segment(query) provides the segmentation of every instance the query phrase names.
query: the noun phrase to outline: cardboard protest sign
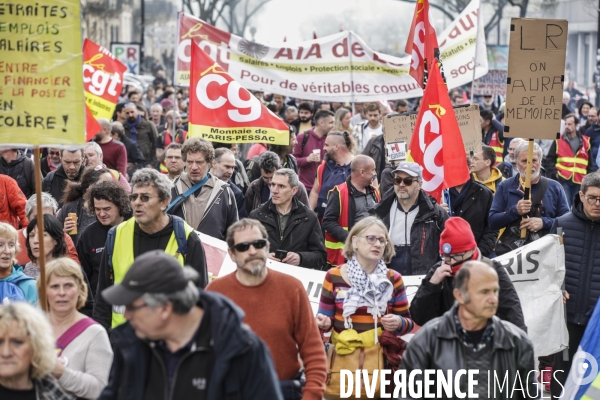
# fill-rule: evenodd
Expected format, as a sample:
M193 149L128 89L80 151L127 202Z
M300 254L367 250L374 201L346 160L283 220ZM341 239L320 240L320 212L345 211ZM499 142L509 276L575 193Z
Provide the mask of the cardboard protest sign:
M83 49L83 79L85 91L86 104L95 118L103 118L111 120L123 86L123 75L127 68L124 64L117 60L113 54L103 47L88 39L85 39Z
M506 95L506 106L504 135L508 137L522 137L532 139L556 139L559 133L562 110L562 98L564 75L568 24L567 20L531 19L512 18L511 27Z
M82 72L81 19L79 0L47 0L40 4L32 2L0 4L0 115L0 143L5 144L32 145L66 145L81 144L85 143L84 96Z
M415 111L410 113L396 114L388 114L383 121L384 131L384 138L386 143L399 142L410 143L418 115Z
M465 150L468 155L471 152L475 153L482 150L482 139L480 119L480 111L478 105L470 105L466 107L462 106L454 107L454 110L464 144Z
M395 161L401 161L406 159L407 155L407 144L404 142L392 142L390 143L386 143L387 152L387 156L388 162Z
M507 71L499 70L490 70L486 75L476 80L473 85L473 91L474 95L481 95L479 96L488 95L497 95L506 96L506 89Z
M260 142L281 145L288 145L290 136L289 128L285 122L266 108L264 104L236 81L202 50L194 43L192 47L192 62L188 137L201 137L212 142L235 143L247 143Z
M514 285L520 300L528 335L534 345L535 356L545 356L559 352L568 346L568 333L566 328L561 286L565 277L565 260L564 247L561 243L558 235L546 235L538 240L494 259L502 264Z

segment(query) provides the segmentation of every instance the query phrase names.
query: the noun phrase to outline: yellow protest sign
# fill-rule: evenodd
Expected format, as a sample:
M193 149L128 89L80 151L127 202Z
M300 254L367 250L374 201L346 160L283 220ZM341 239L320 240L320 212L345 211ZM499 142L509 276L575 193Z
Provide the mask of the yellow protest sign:
M58 145L81 144L85 143L84 94L82 72L82 51L79 0L46 0L42 2L10 0L0 4L0 144L42 145Z

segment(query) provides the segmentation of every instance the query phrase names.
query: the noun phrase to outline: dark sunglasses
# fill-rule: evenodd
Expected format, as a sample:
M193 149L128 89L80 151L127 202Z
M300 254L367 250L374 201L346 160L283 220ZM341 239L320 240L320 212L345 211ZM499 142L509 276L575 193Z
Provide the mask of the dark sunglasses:
M139 195L141 201L145 203L146 202L147 202L152 198L158 196L151 196L143 194ZM132 202L136 201L138 197L138 194L132 194L130 195L129 196L129 200Z
M48 151L49 155L60 155L60 151L49 151L49 153Z
M242 242L237 244L233 246L233 249L239 252L244 252L248 251L249 247L252 246L256 249L260 249L264 248L267 244L267 240L265 239L259 239L252 242Z
M410 177L400 178L402 177L395 177L393 181L395 185L400 185L400 183L404 182L405 186L410 186L414 183L413 182L417 180L416 178Z

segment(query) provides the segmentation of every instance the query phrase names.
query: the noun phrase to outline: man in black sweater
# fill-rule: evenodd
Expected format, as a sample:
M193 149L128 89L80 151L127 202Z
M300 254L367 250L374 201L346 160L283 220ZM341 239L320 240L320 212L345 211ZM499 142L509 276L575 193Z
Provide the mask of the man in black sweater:
M199 287L205 287L208 282L205 254L198 234L179 217L168 215L166 210L171 200L171 183L166 176L153 169L145 168L136 172L131 179L132 192L130 199L134 217L112 228L109 232L100 265L96 298L93 314L94 319L106 328L115 327L125 322L124 309L113 309L111 314L111 307L99 294L107 287L120 282L131 265L138 256L152 250L162 250L175 257L181 265L188 264L200 274Z

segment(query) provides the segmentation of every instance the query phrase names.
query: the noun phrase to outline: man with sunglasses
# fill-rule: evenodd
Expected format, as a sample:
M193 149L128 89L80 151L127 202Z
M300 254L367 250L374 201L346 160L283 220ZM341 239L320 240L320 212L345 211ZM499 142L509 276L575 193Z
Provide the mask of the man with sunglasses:
M431 320L441 316L453 306L455 300L453 294L454 278L462 265L468 261L482 261L494 268L498 276L500 290L497 315L500 319L508 321L526 331L522 310L519 298L512 282L505 268L497 261L493 261L483 257L478 247L469 223L461 217L451 217L445 223L445 228L440 237L439 252L443 260L436 263L428 271L411 303L410 312L415 323L422 326Z
M423 180L421 166L413 162L401 162L394 172L394 191L388 191L380 204L373 209L371 213L381 218L388 228L397 254L392 259L388 267L393 269L404 275L416 275L425 274L432 265L439 260L437 255L440 234L444 228L444 224L448 217L447 212L421 189Z
M47 156L41 159L41 165L42 177L44 177L50 172L55 170L61 166L61 152L59 148L48 148Z
M83 164L83 149L79 148L80 149L61 149L61 166L57 169L49 173L44 179L42 183L42 191L49 193L56 199L59 204L59 207L62 207L61 200L63 196L63 192L68 182L66 181L79 182L81 178L81 175L85 167Z
M566 274L565 275L567 329L569 333L569 360L573 360L574 355L578 348L600 294L600 171L587 175L583 178L580 192L574 198L573 206L570 212L555 219L550 234L556 234L559 227L563 229ZM558 381L564 384L571 368L571 361L564 361L561 352L554 357L554 368ZM561 388L553 378L551 387L553 395L559 395Z
M122 308L111 308L99 294L106 288L122 281L123 277L137 257L152 250L162 250L176 258L181 265L188 264L200 274L199 287L205 287L208 281L205 255L199 235L195 233L193 228L180 218L166 213L167 208L171 200L171 183L166 176L153 169L145 168L135 172L131 180L132 193L130 199L133 217L110 229L100 264L98 275L98 285L93 314L93 318L107 329L116 327L125 321ZM160 270L160 263L155 267Z
M235 272L215 280L207 287L207 291L215 291L227 296L245 311L245 321L250 327L267 345L271 353L285 399L322 400L326 377L326 359L321 339L306 291L301 282L291 276L269 269L266 265L270 249L267 232L261 222L250 219L242 219L231 226L227 232L228 254L238 267Z

